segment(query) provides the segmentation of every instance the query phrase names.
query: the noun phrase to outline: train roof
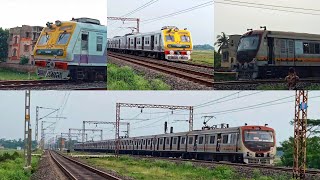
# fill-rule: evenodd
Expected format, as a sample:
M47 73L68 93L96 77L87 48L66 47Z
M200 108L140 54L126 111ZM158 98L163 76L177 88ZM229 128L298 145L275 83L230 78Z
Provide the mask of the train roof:
M320 35L318 34L301 33L297 32L280 31L264 30L254 30L247 32L242 36L257 35L265 34L269 37L281 38L294 39L314 40L320 40Z

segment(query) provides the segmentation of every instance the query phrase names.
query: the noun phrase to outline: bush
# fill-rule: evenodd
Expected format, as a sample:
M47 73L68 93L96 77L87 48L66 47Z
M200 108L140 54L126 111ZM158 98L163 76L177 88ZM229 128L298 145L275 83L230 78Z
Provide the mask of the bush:
M20 64L23 65L30 63L29 62L29 58L25 56L22 56L20 59Z

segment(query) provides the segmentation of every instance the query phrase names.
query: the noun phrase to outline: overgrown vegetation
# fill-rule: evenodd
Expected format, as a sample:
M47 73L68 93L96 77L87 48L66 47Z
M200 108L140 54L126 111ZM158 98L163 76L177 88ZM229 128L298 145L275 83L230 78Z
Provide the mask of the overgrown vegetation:
M18 140L14 140L16 139L12 140L0 139L0 145L4 146L4 148L11 149L16 149L18 147L24 147L24 140L22 140L21 138ZM37 145L37 142L36 141L32 141L32 149L35 149Z
M20 64L23 65L30 63L29 62L29 58L25 56L22 56L20 59Z
M207 64L205 65L213 66L214 62L214 54L213 50L197 50L192 52L191 57L192 58L191 62L199 64Z
M159 78L154 79L150 80L146 80L143 76L138 74L131 68L127 66L122 67L109 63L108 66L108 89L111 90L169 90L172 88L164 82Z
M26 180L30 179L32 173L34 173L37 167L39 161L39 157L33 157L32 160L32 167L30 172L24 171L23 167L24 165L23 155L22 153L14 152L11 154L7 152L4 152L0 157L3 159L0 159L0 179L3 180Z
M95 159L83 159L93 165L110 170L115 171L120 174L124 176L128 176L135 179L154 180L154 179L169 180L173 179L178 180L231 180L248 179L245 177L241 177L241 175L237 174L234 168L227 166L222 165L218 166L213 169L203 167L195 166L191 163L187 162L176 164L177 163L162 160L138 159L128 156L121 156L120 158L112 157L103 158ZM288 177L275 175L271 177L262 176L260 172L256 171L253 178L250 180L284 180Z
M0 80L29 80L29 74L27 73L19 72L7 69L1 68L0 69ZM36 73L31 73L30 76L30 80L35 80L42 79L35 74Z
M215 51L214 52L214 68L217 69L221 68L221 58L222 60L221 54Z

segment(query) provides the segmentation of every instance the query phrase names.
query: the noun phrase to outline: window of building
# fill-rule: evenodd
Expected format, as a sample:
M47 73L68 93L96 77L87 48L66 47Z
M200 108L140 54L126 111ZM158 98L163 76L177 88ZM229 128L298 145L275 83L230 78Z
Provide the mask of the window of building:
M26 32L26 38L30 38L30 32Z
M14 38L14 44L18 44L18 37L16 35Z
M103 37L101 36L97 36L97 51L101 51L100 52L102 51Z
M24 52L29 52L29 45L24 45Z
M210 144L214 144L215 142L215 136L210 136Z
M192 144L193 142L193 137L189 137L189 144Z
M203 144L203 141L204 137L202 136L200 137L199 138L199 142L198 140L199 144Z
M17 49L13 49L13 54L11 55L15 57L16 55L17 57Z

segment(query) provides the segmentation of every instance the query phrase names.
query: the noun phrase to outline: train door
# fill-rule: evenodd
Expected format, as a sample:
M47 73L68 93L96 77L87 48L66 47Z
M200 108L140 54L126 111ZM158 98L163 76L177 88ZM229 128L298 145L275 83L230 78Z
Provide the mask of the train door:
M144 50L144 43L145 45L144 41L145 39L143 35L142 40L142 45L141 49Z
M155 44L155 36L153 36L155 35L151 36L151 50L154 50Z
M289 61L289 62L293 62L292 65L296 64L294 63L295 57L295 44L294 40L287 40L287 49L288 47L287 52L287 57Z
M198 137L198 135L195 135L194 138L195 138L194 141L194 146L193 144L194 151L197 151Z
M88 64L89 62L89 55L88 57L89 53L89 32L83 31L81 33L81 47L80 60L80 64L83 63Z
M221 138L221 133L219 134L217 134L217 139L216 148L216 152L220 152Z
M119 38L119 45L118 47L120 50L121 46L121 40Z
M129 37L128 44L128 49L130 49L131 43L131 39Z
M163 150L165 150L166 138L165 136L163 139Z
M134 49L136 49L137 45L137 38L135 36L134 41Z
M268 40L268 64L274 64L274 38L269 37Z

